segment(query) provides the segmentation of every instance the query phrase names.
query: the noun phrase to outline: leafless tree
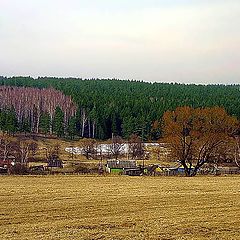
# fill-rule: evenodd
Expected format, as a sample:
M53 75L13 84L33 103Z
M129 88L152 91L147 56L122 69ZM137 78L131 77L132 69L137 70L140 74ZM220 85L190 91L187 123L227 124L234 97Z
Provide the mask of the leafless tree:
M132 159L137 159L135 158L142 159L144 155L144 144L139 136L135 134L132 134L130 137L128 144L129 150L129 154L131 155Z
M58 144L53 145L55 146L51 146L47 148L45 148L46 150L46 154L47 160L57 160L59 159L60 151L60 145Z
M96 140L92 139L82 139L80 144L82 151L83 155L86 156L87 159L94 158L94 157L96 153Z
M237 166L240 168L240 139L239 132L236 136L235 134L235 155L234 159Z
M110 145L110 150L113 157L117 160L120 155L121 154L123 149L124 143L123 139L119 136L113 136L112 139L112 141Z
M37 133L39 132L39 128L40 118L41 114L45 113L49 114L50 118L50 124L49 129L52 134L52 124L54 117L56 108L60 107L64 114L64 130L65 130L70 117L75 115L77 107L69 96L65 96L62 92L52 88L42 89L26 87L18 87L0 86L0 110L4 110L13 107L16 113L18 123L21 124L26 119L30 120L31 127L31 131Z
M17 144L17 148L19 149L17 149L19 153L19 159L21 164L27 164L27 162L31 149L30 151L30 146L32 143L33 142L25 141L19 141Z
M13 141L9 136L5 135L3 136L1 136L0 141L0 156L1 156L3 161L7 161L9 157L12 153L11 151L12 149L12 141Z

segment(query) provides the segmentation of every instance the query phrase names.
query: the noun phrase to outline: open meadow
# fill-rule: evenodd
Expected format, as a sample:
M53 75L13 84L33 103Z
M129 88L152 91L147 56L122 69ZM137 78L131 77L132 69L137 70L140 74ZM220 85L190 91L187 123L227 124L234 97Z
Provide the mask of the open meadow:
M162 239L240 239L240 176L228 176L214 177L198 176L194 178L176 177L161 177L93 176L1 176L0 181L0 239L22 240L29 239Z

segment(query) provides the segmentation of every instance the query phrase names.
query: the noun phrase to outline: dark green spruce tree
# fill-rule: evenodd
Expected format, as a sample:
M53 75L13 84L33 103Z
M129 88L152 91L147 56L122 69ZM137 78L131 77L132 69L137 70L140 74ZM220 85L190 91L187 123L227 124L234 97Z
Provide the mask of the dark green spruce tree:
M50 126L51 122L50 124L50 118L49 114L45 113L41 115L40 120L40 131L45 134L49 133Z
M62 111L58 106L55 111L55 115L53 121L53 131L58 137L62 137L64 134L64 115Z

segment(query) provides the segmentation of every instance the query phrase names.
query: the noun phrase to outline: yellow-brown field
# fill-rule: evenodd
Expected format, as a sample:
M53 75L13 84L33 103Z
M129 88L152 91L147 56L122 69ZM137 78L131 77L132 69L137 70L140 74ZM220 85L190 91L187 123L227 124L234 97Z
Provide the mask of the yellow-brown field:
M22 240L29 239L133 239L240 239L240 176L206 177L185 178L181 177L138 177L116 176L99 177L95 176L41 176L37 177L31 176L18 177L10 176L1 176L0 181L0 239Z

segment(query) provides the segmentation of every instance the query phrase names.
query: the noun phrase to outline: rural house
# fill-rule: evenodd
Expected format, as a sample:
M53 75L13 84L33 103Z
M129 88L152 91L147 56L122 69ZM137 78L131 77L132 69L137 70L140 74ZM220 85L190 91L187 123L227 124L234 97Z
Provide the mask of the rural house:
M136 161L134 160L108 160L105 168L107 173L122 173L127 170L130 169L137 169Z

